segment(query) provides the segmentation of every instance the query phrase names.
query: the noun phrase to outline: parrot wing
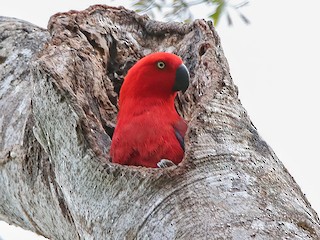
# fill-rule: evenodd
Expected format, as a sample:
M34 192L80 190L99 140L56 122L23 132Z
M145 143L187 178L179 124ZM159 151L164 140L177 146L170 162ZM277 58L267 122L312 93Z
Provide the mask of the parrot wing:
M173 128L174 128L175 135L180 145L184 152L185 150L184 137L187 130L187 124L184 119L180 117L178 121L173 124Z

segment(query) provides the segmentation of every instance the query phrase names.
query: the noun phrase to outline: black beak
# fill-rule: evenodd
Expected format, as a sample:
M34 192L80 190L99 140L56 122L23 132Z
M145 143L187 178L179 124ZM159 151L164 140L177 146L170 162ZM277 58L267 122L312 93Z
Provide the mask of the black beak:
M189 85L189 81L190 77L189 72L187 68L184 64L182 64L177 68L176 72L176 76L175 81L173 88L173 91L181 91L184 93L187 89Z

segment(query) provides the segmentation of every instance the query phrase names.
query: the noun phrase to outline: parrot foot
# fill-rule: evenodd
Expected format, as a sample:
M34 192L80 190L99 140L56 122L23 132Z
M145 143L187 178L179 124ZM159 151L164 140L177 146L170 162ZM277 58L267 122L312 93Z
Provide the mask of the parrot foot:
M172 160L165 159L161 159L157 164L158 167L161 168L165 168L173 166L178 166L171 161Z

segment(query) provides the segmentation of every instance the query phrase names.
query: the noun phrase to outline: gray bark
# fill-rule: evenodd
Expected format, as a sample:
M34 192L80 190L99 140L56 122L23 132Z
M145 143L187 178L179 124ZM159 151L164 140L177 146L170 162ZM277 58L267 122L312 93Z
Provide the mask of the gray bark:
M0 219L28 229L51 239L320 239L320 229L319 218L293 179L271 149L261 138L238 99L238 93L229 73L229 68L222 49L219 38L211 23L201 19L189 24L155 22L126 9L101 6L94 6L82 12L71 12L54 15L50 20L47 31L15 19L0 18L0 108L0 142ZM171 51L182 57L191 74L191 85L184 95L179 95L176 104L177 110L190 122L186 140L186 155L180 166L164 169L150 169L141 167L123 166L110 163L108 153L117 112L117 98L122 81L128 69L144 55L156 51Z

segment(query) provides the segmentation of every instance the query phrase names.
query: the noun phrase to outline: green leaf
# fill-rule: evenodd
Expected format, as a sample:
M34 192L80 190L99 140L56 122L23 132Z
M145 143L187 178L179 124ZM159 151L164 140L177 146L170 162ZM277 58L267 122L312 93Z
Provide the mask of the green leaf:
M150 17L154 17L155 13L154 11L158 11L166 20L170 20L191 21L193 18L192 13L190 10L191 7L196 5L205 3L208 7L214 10L212 14L208 17L212 19L216 27L224 14L226 15L227 21L230 26L233 22L228 10L231 8L235 10L239 15L242 21L249 25L250 20L239 11L240 8L248 5L249 1L247 0L238 0L236 5L231 4L229 0L133 0L132 5L137 12L147 13Z
M226 2L222 0L214 0L216 1L212 1L214 2L218 5L217 6L214 13L209 16L209 17L213 19L214 23L214 24L216 27L221 17L226 5Z

